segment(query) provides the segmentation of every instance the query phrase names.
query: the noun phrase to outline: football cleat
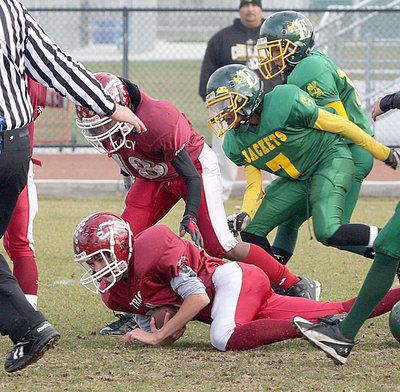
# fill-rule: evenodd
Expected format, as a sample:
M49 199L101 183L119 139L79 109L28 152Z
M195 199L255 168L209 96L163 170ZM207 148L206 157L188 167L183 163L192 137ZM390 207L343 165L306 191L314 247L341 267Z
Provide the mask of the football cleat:
M307 340L314 346L324 351L327 356L333 360L336 365L344 365L352 349L358 342L345 337L340 329L338 320L331 321L328 319L322 319L320 324L311 322L301 317L294 317L291 321L294 328Z
M45 321L29 332L21 341L14 345L13 349L8 354L5 361L5 370L8 372L12 372L20 370L40 359L47 350L57 345L60 335L49 322Z
M295 284L285 291L285 295L299 297L301 297L318 301L320 297L321 291L322 290L320 282L312 279L299 277L300 281Z
M130 313L126 313L122 314L115 314L119 319L112 323L108 325L99 331L101 335L106 335L117 336L124 335L128 332L138 327L138 325L135 320L135 315Z
M330 315L328 315L323 318L317 318L318 323L319 322L323 322L327 324L334 325L338 324L342 321L343 321L346 316L345 312L340 314Z

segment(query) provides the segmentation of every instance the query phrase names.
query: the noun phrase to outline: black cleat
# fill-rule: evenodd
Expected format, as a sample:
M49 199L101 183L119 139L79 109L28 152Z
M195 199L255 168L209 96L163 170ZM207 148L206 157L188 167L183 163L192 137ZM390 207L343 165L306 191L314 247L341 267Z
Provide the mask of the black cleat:
M319 322L323 322L327 324L334 325L336 325L343 321L346 316L345 312L340 314L330 315L328 315L323 318L317 318L318 323Z
M13 349L8 354L5 361L5 370L8 372L12 372L20 370L40 359L47 350L57 345L60 335L48 321L44 321L38 326L29 332L21 341L14 345Z
M108 325L99 331L101 335L108 335L117 336L124 335L128 332L138 327L137 323L136 323L134 314L128 313L114 315L120 319L115 321L110 324L106 324Z
M295 284L285 291L285 295L299 297L301 297L318 301L319 300L322 288L321 287L321 283L312 279L299 277L300 281Z
M340 329L338 320L321 319L321 324L313 323L301 317L294 317L291 321L294 328L307 340L314 346L324 351L327 356L333 360L336 365L344 365L352 349L358 342L345 337Z

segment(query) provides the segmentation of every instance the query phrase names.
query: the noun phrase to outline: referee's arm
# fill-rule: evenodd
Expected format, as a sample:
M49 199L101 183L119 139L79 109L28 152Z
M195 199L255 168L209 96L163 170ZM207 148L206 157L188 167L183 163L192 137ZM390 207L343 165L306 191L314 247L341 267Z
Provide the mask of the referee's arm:
M36 81L48 87L52 87L62 95L66 97L74 103L88 108L99 114L109 116L117 121L127 122L132 124L138 133L146 131L146 127L142 122L129 108L120 106L115 104L113 98L105 92L101 85L94 77L91 73L87 71L83 65L77 62L69 55L63 52L47 35L25 8L23 8L26 21L26 33L25 62L26 72Z
M45 86L53 88L76 104L84 106L91 109L97 113L109 116L115 111L115 104L113 100L102 88L100 84L83 66L72 59L72 57L62 51L47 35L30 14L26 11L27 40L25 54L25 65L28 73L37 81Z

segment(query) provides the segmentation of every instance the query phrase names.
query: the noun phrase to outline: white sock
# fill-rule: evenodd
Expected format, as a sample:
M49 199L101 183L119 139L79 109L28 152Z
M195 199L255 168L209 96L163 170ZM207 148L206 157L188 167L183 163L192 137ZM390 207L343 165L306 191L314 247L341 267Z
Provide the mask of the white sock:
M32 306L36 311L37 309L38 295L25 294L25 296L28 301Z
M375 240L378 235L378 227L374 226L370 226L370 231L369 242L367 246L368 247L373 247L373 244Z

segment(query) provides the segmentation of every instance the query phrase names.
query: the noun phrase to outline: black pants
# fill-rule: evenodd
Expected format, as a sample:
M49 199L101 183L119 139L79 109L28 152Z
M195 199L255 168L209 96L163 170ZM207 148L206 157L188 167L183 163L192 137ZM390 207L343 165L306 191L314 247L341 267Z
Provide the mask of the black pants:
M4 235L11 218L20 193L27 183L27 175L31 156L30 151L30 140L27 127L25 127L17 130L7 131L0 131L1 152L0 153L0 238ZM8 334L14 343L19 341L33 328L45 320L44 316L30 305L10 269L4 257L0 253L0 330L2 335Z

